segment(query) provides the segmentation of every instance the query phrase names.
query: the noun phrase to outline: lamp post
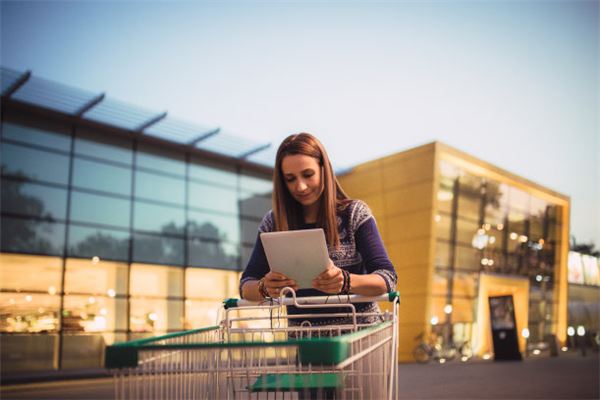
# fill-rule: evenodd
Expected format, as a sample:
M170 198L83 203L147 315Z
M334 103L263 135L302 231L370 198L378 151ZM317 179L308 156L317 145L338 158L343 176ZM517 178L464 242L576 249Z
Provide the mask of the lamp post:
M524 354L526 359L528 356L528 340L530 336L530 333L528 328L523 328L521 334L522 336L525 340L525 350Z

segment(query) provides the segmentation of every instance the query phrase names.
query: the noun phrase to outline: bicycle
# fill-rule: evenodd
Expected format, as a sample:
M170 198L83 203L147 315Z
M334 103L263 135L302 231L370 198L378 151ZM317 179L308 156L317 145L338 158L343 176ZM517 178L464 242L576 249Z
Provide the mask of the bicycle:
M443 345L441 338L434 334L432 332L426 340L423 332L415 337L415 340L420 341L414 348L412 352L413 358L419 363L426 363L432 360L438 361L440 363L444 363L447 361L451 361L455 359L459 351L454 345Z

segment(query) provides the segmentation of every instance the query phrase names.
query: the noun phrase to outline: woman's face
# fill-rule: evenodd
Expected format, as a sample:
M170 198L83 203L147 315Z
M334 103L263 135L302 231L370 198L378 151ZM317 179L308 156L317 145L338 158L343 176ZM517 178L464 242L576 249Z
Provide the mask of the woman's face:
M316 205L323 191L321 179L321 168L317 159L306 155L288 155L283 158L281 166L283 176L285 180L287 187L293 198L305 207Z

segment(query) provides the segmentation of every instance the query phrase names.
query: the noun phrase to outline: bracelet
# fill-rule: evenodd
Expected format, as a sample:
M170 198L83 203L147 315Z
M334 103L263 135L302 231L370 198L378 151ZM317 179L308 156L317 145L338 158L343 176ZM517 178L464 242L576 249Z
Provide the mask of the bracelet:
M269 296L268 291L267 291L265 286L264 277L258 281L258 291L260 295L264 298L269 298Z
M343 282L342 287L339 293L340 294L346 294L346 295L350 293L351 282L350 281L350 273L347 271L342 269L343 278Z

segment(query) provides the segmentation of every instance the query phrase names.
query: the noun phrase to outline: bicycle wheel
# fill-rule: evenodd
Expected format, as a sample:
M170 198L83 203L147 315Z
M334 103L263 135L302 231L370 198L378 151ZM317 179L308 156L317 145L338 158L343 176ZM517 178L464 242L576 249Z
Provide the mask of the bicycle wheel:
M427 346L423 344L419 344L413 349L412 354L414 359L419 363L426 363L430 360L430 355L429 350Z

